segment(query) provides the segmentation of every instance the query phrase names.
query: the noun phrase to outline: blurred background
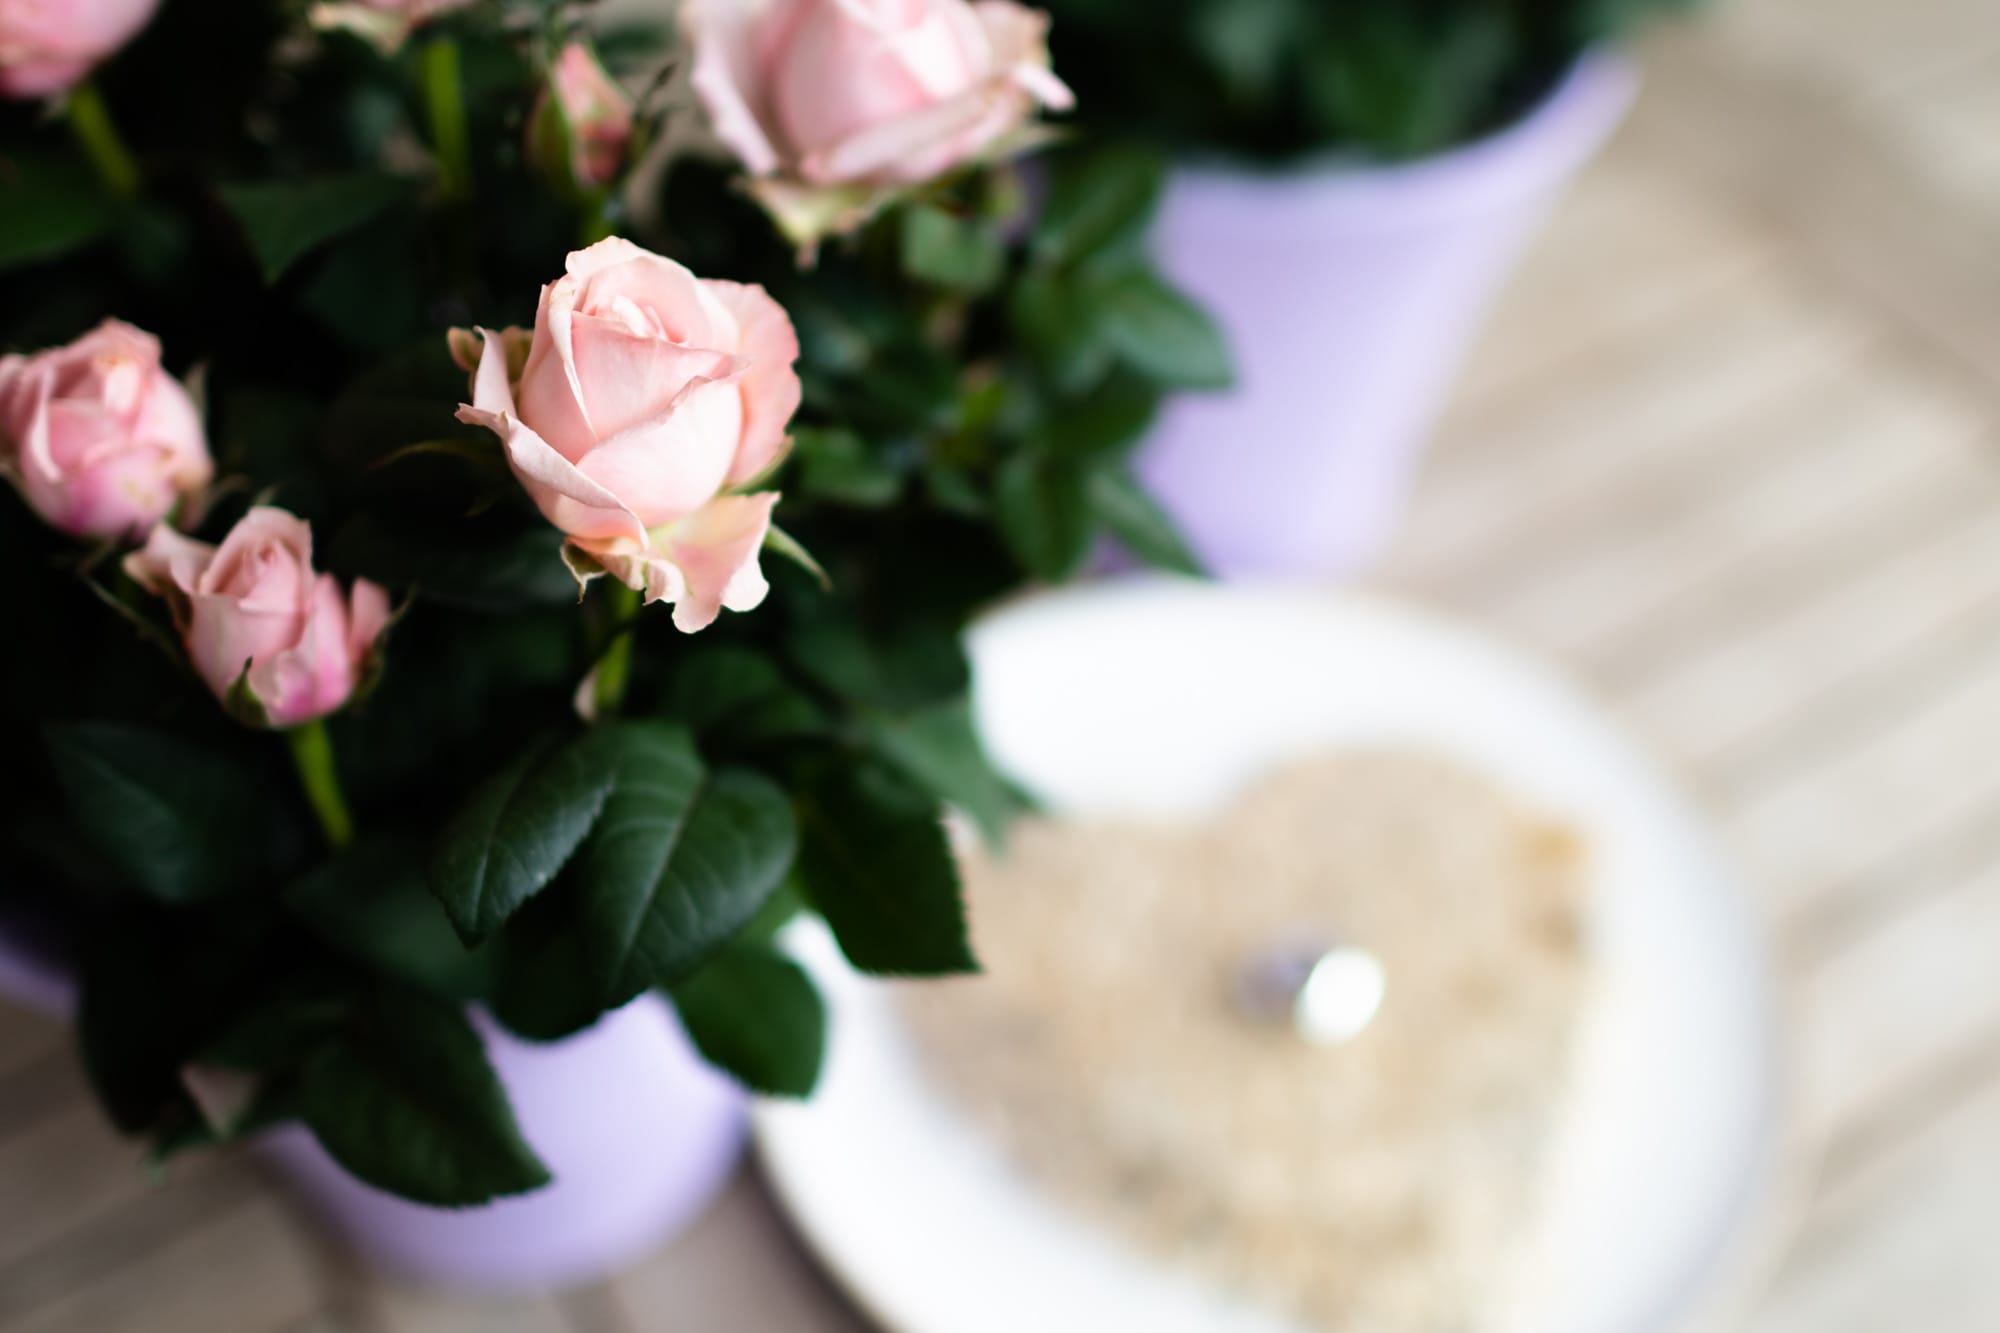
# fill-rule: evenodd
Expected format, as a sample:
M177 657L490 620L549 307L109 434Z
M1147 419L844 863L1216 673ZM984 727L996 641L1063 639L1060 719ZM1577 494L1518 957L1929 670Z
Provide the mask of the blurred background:
M1753 887L1788 992L1797 1149L1813 1166L1787 1246L1745 1326L1756 1333L2000 1328L2000 1034L2000 547L2000 17L1991 0L1733 0L1642 45L1646 85L1630 118L1570 191L1510 282L1424 459L1401 528L1365 579L1469 619L1579 676L1698 797ZM698 1227L645 1264L593 1287L499 1304L466 1302L383 1284L324 1247L242 1159L182 1161L164 1188L146 1179L92 1106L63 1030L22 1010L0 1006L0 1333L411 1333L866 1328L792 1240L751 1165Z

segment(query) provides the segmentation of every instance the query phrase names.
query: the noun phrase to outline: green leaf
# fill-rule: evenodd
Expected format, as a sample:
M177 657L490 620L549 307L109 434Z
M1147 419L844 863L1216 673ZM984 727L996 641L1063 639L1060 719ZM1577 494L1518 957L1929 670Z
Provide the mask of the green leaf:
M427 884L421 847L412 839L386 836L364 840L290 885L281 892L285 905L329 945L349 957L438 994L467 1000L484 996L491 988L498 958L491 946L468 950Z
M828 724L823 713L771 660L743 647L727 647L699 652L678 668L668 689L663 712L693 729L709 751L742 751L822 733Z
M1173 520L1127 471L1107 467L1093 473L1086 487L1091 514L1132 556L1155 568L1201 577L1205 572L1199 559L1188 545Z
M1086 492L1086 473L1079 465L1026 450L1006 460L995 476L996 523L1010 552L1035 577L1053 582L1073 573L1087 552L1092 528Z
M512 1032L528 1040L545 1042L563 1039L591 1025L603 1014L603 987L589 970L580 925L580 898L575 884L563 879L516 914L498 939L502 960L499 988L490 1002L494 1016Z
M826 1008L811 980L797 964L768 946L740 944L721 951L694 975L673 988L670 996L691 1039L705 1058L756 1093L802 1099L814 1090L823 1061L826 1038Z
M1050 454L1091 462L1125 457L1140 442L1156 416L1161 396L1157 387L1125 372L1111 377L1085 398L1060 401L1049 408L1047 419L1034 439Z
M778 525L770 524L763 544L765 549L804 570L824 590L831 590L832 581L826 570L804 545Z
M297 1088L300 1114L326 1151L357 1179L413 1201L439 1207L466 1207L539 1188L552 1178L522 1137L500 1082L487 1061L480 1038L456 1004L411 993L395 992L369 997L348 1020L338 1039L307 1059Z
M610 796L619 772L613 735L600 728L562 746L533 746L474 790L447 824L434 847L429 868L429 884L463 938L473 943L486 937L557 876L590 832Z
M1100 381L1111 367L1116 350L1108 332L1104 301L1087 280L1052 270L1030 270L1013 286L1008 309L1014 328L1042 373L1065 392L1082 392Z
M1161 384L1188 389L1220 389L1230 386L1235 374L1226 338L1203 310L1149 272L1133 271L1112 282L1104 292L1105 335L1126 365Z
M903 478L856 432L841 428L798 427L793 432L795 452L799 462L799 493L859 508L877 508L891 504L900 496Z
M575 883L585 964L603 989L603 1008L614 1007L652 987L673 984L689 975L754 917L793 863L797 834L786 795L765 778L741 769L708 774L685 730L659 722L622 722L601 728L615 747L617 772L612 794L568 876Z
M899 616L865 626L841 615L798 624L786 646L789 663L804 677L833 694L893 711L903 711L956 697L968 687L970 671L955 622L947 626Z
M1137 148L1117 148L1086 153L1066 154L1054 161L1048 197L1036 226L1032 244L1037 257L1059 266L1131 248L1154 217L1166 177L1166 162L1157 154Z
M988 842L996 846L1003 842L1009 824L1027 805L1022 796L990 763L977 731L969 699L960 699L905 715L873 719L870 729L876 749L897 765L905 774L974 820Z
M994 226L958 216L931 205L911 205L901 212L900 251L902 269L908 276L937 286L981 293L993 287L1004 271L1007 251Z
M247 234L267 284L275 283L298 260L319 245L370 220L404 197L408 186L396 178L374 174L359 174L313 180L248 183L221 186L218 191Z
M49 726L45 733L58 779L77 822L92 845L146 893L165 902L185 904L215 899L247 887L268 864L272 845L268 793L257 774L231 758L169 733L121 723L85 722Z
M10 155L0 172L0 269L50 260L91 243L110 230L118 218L118 202L87 173L68 163L24 155Z
M850 962L865 973L928 976L976 971L970 947L958 873L936 805L893 769L858 756L849 762L823 768L800 799L800 877Z

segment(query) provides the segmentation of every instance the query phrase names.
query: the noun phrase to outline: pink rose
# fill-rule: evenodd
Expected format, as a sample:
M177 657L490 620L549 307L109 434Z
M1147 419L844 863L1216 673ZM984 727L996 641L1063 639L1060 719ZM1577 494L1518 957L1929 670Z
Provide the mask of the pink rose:
M153 336L117 320L108 320L73 343L29 356L0 356L0 465L36 512L65 533L111 539L138 537L164 517L182 497L202 489L214 473L201 420L184 387L161 368L159 343Z
M334 576L314 572L310 525L282 509L260 505L248 511L218 547L189 539L165 525L155 528L144 548L128 556L124 566L133 579L168 602L192 664L219 699L249 722L285 730L309 722L341 708L364 678L391 613L385 590L366 580L355 580L350 597L344 597Z
M25 99L56 94L81 80L93 66L128 42L150 20L159 0L0 0L0 96Z
M563 48L550 71L549 82L529 123L529 154L538 161L558 163L582 189L601 188L614 182L623 167L635 127L631 100L610 77L586 44L573 42Z
M695 46L694 84L719 135L759 181L759 194L788 232L801 241L865 218L884 192L925 182L996 151L1041 106L1067 110L1074 98L1049 67L1046 15L1003 0L689 0L685 21Z
M785 311L759 286L698 279L683 266L612 237L568 256L566 276L543 288L531 343L522 354L525 332L485 333L473 382L473 402L458 417L499 434L516 475L549 521L569 536L564 553L580 582L605 572L654 601L672 601L676 626L689 633L711 624L722 607L744 612L760 604L768 588L757 563L778 495L738 493L771 471L785 451L787 423L800 403L797 336ZM469 334L453 338L462 363L470 358Z

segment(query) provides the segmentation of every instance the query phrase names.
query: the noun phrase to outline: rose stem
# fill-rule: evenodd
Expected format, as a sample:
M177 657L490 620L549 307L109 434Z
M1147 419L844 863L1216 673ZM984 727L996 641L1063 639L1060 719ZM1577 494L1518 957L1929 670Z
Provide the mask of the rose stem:
M340 788L330 739L323 720L316 720L288 731L287 737L304 792L313 808L327 842L336 849L347 846L353 840L353 825Z
M432 144L436 154L441 191L447 200L460 200L470 196L472 180L468 133L458 45L447 37L428 41L422 55L422 78Z
M615 234L616 226L613 216L616 196L613 190L603 189L585 193L579 232L580 243L585 248Z
M140 177L136 163L120 137L103 98L92 81L84 81L71 88L65 103L65 115L77 140L105 186L115 194L130 196L138 191Z
M618 583L610 583L607 602L612 624L616 627L614 637L598 664L595 689L595 701L599 717L615 714L621 707L629 681L633 651L633 621L641 606L639 591Z

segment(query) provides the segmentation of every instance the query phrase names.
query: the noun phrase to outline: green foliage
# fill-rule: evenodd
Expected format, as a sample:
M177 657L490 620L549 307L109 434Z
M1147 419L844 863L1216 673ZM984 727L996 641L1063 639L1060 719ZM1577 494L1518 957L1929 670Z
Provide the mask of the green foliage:
M856 753L821 766L800 796L800 868L805 889L832 929L850 963L864 971L891 975L932 976L974 971L957 871L934 802L897 771Z
M498 956L492 948L467 948L425 881L421 844L407 837L384 836L365 840L285 887L283 903L334 950L394 977L441 995L469 1000L483 997L492 987Z
M47 728L48 748L76 825L97 852L125 873L137 888L164 902L189 904L216 899L251 887L276 861L274 842L283 836L291 813L275 802L254 768L244 766L237 758L160 730L114 723L76 723Z
M240 223L256 255L265 282L273 284L309 251L373 218L402 198L408 186L394 178L370 174L294 182L242 183L220 187L219 194Z
M621 724L624 751L613 793L572 870L580 905L577 920L586 969L600 984L605 1007L617 1005L655 986L672 986L696 970L754 917L791 866L797 840L790 804L784 791L764 777L747 770L706 771L686 731L660 722Z
M116 201L75 162L23 155L8 164L11 169L0 179L0 270L61 255L89 244L111 230L119 215Z
M488 1064L478 1034L456 1004L385 987L358 1002L332 1039L317 1048L301 1069L297 1093L300 1115L329 1154L359 1179L417 1202L446 1207L469 1206L540 1187L552 1178L520 1135L499 1080Z
M593 732L567 743L542 742L525 750L514 761L477 786L442 831L429 864L429 883L460 934L469 943L483 940L554 879L589 834L619 779L617 732Z
M945 817L956 810L997 843L1025 801L985 754L974 723L963 634L982 610L1031 582L1077 574L1109 538L1144 560L1190 569L1186 547L1132 481L1130 458L1168 392L1225 383L1229 360L1210 322L1154 272L1144 242L1167 170L1155 153L1073 144L1047 154L1044 205L1004 166L927 183L804 267L724 167L677 158L651 201L550 188L522 147L549 58L573 19L543 5L474 5L431 20L418 41L389 57L344 34L304 40L299 7L215 0L173 7L92 75L137 170L119 189L99 180L62 119L26 102L0 103L0 352L33 351L117 316L159 337L170 372L197 379L219 485L179 518L190 537L217 542L249 504L269 500L310 520L319 570L384 586L397 612L378 677L325 726L358 839L337 849L315 826L281 736L239 726L190 674L166 609L128 581L116 556L56 534L0 487L0 616L26 648L0 657L0 740L28 794L0 825L0 879L79 944L83 1061L111 1119L162 1156L301 1119L351 1173L405 1197L454 1207L533 1188L546 1178L484 1058L475 1011L532 1040L559 1040L649 990L670 995L701 1051L748 1086L778 1096L809 1092L824 1052L825 1014L808 978L771 943L777 922L817 910L859 968L926 976L974 968ZM470 390L443 337L449 327L526 325L580 237L608 227L709 277L763 284L794 318L803 391L777 519L826 578L765 552L769 599L692 637L597 590L580 599L555 530L527 498L491 435L454 420ZM241 1123L210 1126L184 1079L192 1067L254 1080ZM622 705L579 719L578 685L628 630L631 674ZM669 58L657 29L594 36L635 91ZM466 161L435 140L440 41L457 51Z
M671 998L691 1039L706 1058L754 1092L772 1096L804 1097L814 1091L824 1054L826 1035L825 1006L809 978L798 965L771 947L746 942L727 948L671 991Z
M1087 126L1180 151L1278 160L1322 152L1395 160L1435 154L1505 126L1546 95L1586 49L1622 39L1656 15L1690 8L1694 0L1242 0L1162 0L1143 6L1120 0L1049 0L1055 65L1075 87Z

